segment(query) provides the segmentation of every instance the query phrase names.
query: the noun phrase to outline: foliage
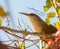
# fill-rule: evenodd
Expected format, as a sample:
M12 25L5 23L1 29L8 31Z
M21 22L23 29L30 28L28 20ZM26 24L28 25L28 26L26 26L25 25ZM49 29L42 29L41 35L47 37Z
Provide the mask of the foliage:
M51 0L46 0L46 6L44 6L44 12L47 12L49 8L50 9L52 7L52 3Z
M55 25L58 30L60 27L60 21L56 21L58 22L55 22Z
M1 6L0 9L0 16L2 17L6 17L7 15L7 14Z
M58 17L60 17L60 7L56 7L56 12L57 10Z
M25 45L23 44L19 44L16 46L20 49L25 49Z
M47 17L49 18L53 18L57 15L56 14L55 12L51 12L47 14Z
M50 24L50 18L46 18L46 22L49 26Z
M60 29L60 0L46 0L46 6L44 6L44 12L48 12L48 14L47 14L47 18L45 19L45 21L48 25L50 25L50 19L51 19L53 18L56 17L56 13L58 16L59 21L56 22L54 24L57 29ZM49 48L48 49L57 49L59 47L59 44L58 43L60 43L60 42L58 42L58 39L59 39L59 41L60 41L60 38L59 37L60 37L60 32L59 32L59 37L56 37L54 41L53 41L50 39L46 41ZM56 12L48 12L49 9L52 7L54 7L56 11ZM47 43L52 42L50 44ZM56 33L56 34L58 34ZM58 35L57 35L58 36ZM48 42L47 41L48 41ZM55 43L55 44L54 43Z
M44 6L44 12L47 12L48 10L47 6Z
M0 16L0 25L2 25L2 18Z
M2 21L4 17L7 17L7 13L5 12L3 7L0 7L0 25L2 25Z
M50 19L56 17L56 13L57 13L59 19L60 17L60 6L56 3L60 3L60 0L46 0L46 6L44 6L44 12L46 12L52 7L54 7L55 8L56 12L49 12L47 15L46 22L49 26L50 22ZM53 5L54 3L54 6ZM55 7L55 5L56 5L56 6Z

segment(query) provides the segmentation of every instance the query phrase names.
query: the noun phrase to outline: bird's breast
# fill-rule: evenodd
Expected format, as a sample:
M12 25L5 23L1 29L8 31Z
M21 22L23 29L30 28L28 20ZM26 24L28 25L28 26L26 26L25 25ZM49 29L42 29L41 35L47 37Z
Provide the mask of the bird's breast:
M35 32L41 32L43 28L43 24L42 20L39 19L41 18L34 16L31 16L27 17L28 19L31 23Z

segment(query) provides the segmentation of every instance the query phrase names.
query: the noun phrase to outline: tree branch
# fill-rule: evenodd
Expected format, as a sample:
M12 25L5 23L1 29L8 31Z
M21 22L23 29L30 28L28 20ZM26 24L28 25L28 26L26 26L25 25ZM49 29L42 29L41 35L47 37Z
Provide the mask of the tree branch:
M42 33L34 32L25 31L13 29L2 26L0 26L0 29L4 31L9 31L13 33L20 33L26 35L32 35L42 37L44 39L46 38L44 37L49 37L49 38L53 35L47 34L47 35Z
M15 37L19 37L18 38L30 41L36 41L36 40L39 41L41 39L33 39L35 40L30 39L24 39L24 38L11 33L7 31L4 31L11 35Z

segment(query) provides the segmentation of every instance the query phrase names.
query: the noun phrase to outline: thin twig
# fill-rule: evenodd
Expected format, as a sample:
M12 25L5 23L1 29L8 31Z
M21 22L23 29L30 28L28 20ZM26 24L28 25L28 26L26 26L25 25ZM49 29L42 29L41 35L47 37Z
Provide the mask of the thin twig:
M8 40L6 41L0 41L3 42L9 42L14 40Z
M7 31L4 31L11 35L15 37L17 37L23 39L25 38L18 36L14 34L12 34ZM33 41L39 41L41 39L30 40L32 39L26 39L24 40Z
M26 47L27 48L28 48L36 44L37 42L38 44L38 41L36 42L31 45Z
M21 31L21 27L23 29L20 23L19 17L18 19L19 28Z
M39 49L41 48L36 44L35 44L38 48ZM34 43L34 42L33 41L33 43Z
M46 14L42 12L33 8L27 7L29 9L40 12L42 14Z

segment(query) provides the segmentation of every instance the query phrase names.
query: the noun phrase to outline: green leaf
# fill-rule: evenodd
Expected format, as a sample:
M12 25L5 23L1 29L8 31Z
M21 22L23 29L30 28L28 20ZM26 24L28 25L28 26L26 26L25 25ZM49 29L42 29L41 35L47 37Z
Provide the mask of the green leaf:
M18 44L17 48L18 47L20 49L25 49L25 45L23 44Z
M0 25L2 25L2 18L0 16Z
M47 17L46 20L45 20L48 25L50 25L50 18Z
M48 10L47 6L44 6L44 12L47 12Z
M46 3L50 3L52 1L50 0L46 0Z
M6 17L7 15L7 14L1 6L0 9L0 16L2 17Z
M48 18L54 18L56 15L56 13L54 12L49 12L47 15Z
M50 0L46 0L46 6L44 6L44 12L47 12L52 6L52 1Z
M54 24L58 30L60 27L60 21L58 21L55 23Z
M52 7L52 1L50 0L46 0L46 5L48 8L48 9Z
M57 7L56 9L58 16L59 18L60 16L60 7Z
M48 9L52 7L52 4L51 3L47 3L46 5L48 8Z

